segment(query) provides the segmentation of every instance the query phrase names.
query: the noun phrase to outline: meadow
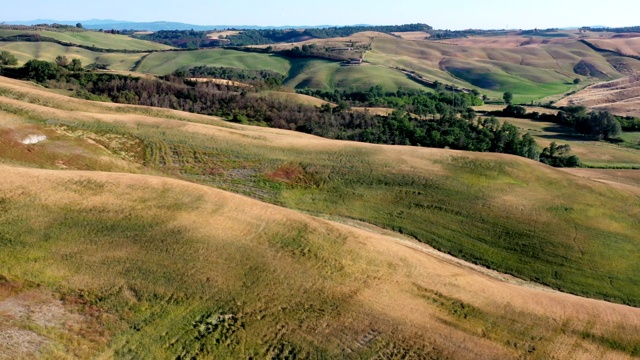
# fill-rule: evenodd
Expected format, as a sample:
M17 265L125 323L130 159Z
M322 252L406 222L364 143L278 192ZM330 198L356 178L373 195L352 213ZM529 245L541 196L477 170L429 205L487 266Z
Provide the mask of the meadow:
M28 357L40 354L45 357L186 358L264 357L269 358L551 358L628 358L640 354L639 309L565 294L519 279L527 279L569 292L637 306L640 299L637 285L638 214L640 195L636 186L626 187L581 177L514 156L334 141L288 131L231 124L217 118L160 109L92 102L64 97L23 82L0 78L0 170L4 175L0 191L0 318L0 347ZM46 306L59 309L47 323L31 319ZM47 134L48 140L30 146L19 141L30 134ZM421 244L416 239L468 261L460 261ZM472 263L481 264L519 278L493 272ZM17 346L20 338L32 348Z
M44 37L51 38L66 43L112 50L127 50L146 51L165 50L172 48L165 45L133 38L129 36L105 33L93 31L64 32L60 31L34 31L12 30L0 29L0 37L15 37L17 42L19 42L20 35L38 35Z
M633 132L621 134L624 143L617 143L605 141L597 141L583 137L574 133L573 129L555 123L528 119L510 118L497 118L501 121L511 123L526 132L530 133L541 147L548 147L551 142L555 142L559 144L568 144L571 148L571 152L579 157L585 166L599 168L629 168L636 169L640 168L640 153L637 148L638 140L638 134Z
M614 191L603 184L578 181L546 166L520 158L496 154L476 154L425 148L382 146L327 140L273 129L242 127L218 121L201 124L168 119L162 121L143 115L128 116L114 113L114 109L139 109L134 107L103 105L89 116L82 110L84 102L76 100L57 116L46 115L58 106L56 101L28 105L30 117L45 119L45 124L96 134L116 132L144 143L144 156L139 160L148 168L183 179L247 195L272 203L309 212L358 219L408 235L458 257L569 292L630 304L638 304L640 295L634 285L637 264L627 255L637 245L636 228L637 195ZM20 115L13 104L4 100L5 110ZM610 266L611 259L616 259L616 266ZM25 98L17 92L14 98ZM60 95L46 94L54 99Z

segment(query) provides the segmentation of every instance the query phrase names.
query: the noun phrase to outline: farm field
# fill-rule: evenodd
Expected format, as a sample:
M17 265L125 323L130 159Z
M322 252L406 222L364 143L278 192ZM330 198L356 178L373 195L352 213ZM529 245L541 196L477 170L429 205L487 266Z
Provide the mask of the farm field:
M94 46L101 49L126 50L150 51L157 50L166 50L172 47L161 44L133 38L129 36L97 32L93 31L64 32L54 31L34 31L12 30L6 30L0 29L0 37L17 37L17 42L21 34L38 35L43 37L47 37L72 44L87 46Z
M143 53L107 53L95 52L81 48L63 46L58 44L47 42L21 42L17 43L11 42L0 42L0 50L10 51L19 60L19 65L23 64L32 59L43 60L53 62L57 56L66 56L70 59L76 58L80 60L84 66L96 63L108 65L110 69L124 71L130 71L135 65L145 54Z
M602 39L586 39L591 43L599 48L603 49L617 52L621 54L633 56L640 56L640 34L632 34L632 37L622 37Z
M233 50L214 49L209 50L167 52L153 53L146 57L135 71L157 75L166 75L182 68L206 65L206 66L233 67L242 69L263 70L270 70L283 74L287 74L291 66L289 61L285 58L277 55L237 51Z
M593 110L605 110L620 116L640 116L640 76L635 75L608 82L601 83L590 86L579 92L563 99L557 103L558 106L577 105L581 105L589 108Z
M217 118L161 109L92 102L64 97L26 83L0 77L0 171L5 175L0 185L0 275L0 318L12 321L0 321L0 349L28 357L41 356L172 358L177 356L212 357L303 357L316 358L394 356L472 358L550 357L627 359L638 354L640 319L637 308L568 295L447 256L418 242L415 238L460 257L571 292L633 304L640 300L633 285L637 280L637 213L640 194L632 182L619 187L613 179L634 177L609 173L613 182L595 181L513 156L334 141L287 131L230 124ZM46 135L48 139L32 145L20 142L30 135ZM48 317L37 317L46 308Z

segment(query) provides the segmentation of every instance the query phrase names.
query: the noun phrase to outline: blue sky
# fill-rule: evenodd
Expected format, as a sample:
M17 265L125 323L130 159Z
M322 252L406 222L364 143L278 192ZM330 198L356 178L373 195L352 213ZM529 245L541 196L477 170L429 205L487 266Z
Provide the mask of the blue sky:
M273 0L269 1L257 0L104 0L100 1L74 0L55 1L49 0L12 1L2 0L0 21L11 21L40 19L71 20L108 19L145 22L150 21L172 21L203 25L325 25L426 23L440 29L491 28L541 28L592 25L601 25L617 27L635 25L640 25L640 0L538 0L534 1L504 0L368 0Z

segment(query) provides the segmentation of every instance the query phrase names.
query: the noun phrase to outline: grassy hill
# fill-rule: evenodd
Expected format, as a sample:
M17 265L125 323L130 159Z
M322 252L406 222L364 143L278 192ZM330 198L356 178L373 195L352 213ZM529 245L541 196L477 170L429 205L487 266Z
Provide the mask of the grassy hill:
M575 175L512 156L333 141L293 132L236 125L215 118L173 111L70 99L18 81L0 78L0 171L4 174L0 187L0 319L0 350L23 357L46 356L165 358L188 357L419 358L586 358L627 358L640 352L639 309L559 293L460 261L417 243L413 237L460 257L568 291L638 305L638 215L640 192L636 184L613 177L596 181L593 174ZM339 221L333 222L193 183L197 182ZM48 139L36 144L20 143L30 135L45 135ZM405 234L394 233L361 223L357 219Z
M636 75L612 81L598 84L590 86L578 92L559 101L557 105L561 106L574 105L581 105L589 108L593 110L608 111L621 116L640 116L640 78Z
M551 142L566 144L570 145L572 152L579 156L584 165L589 167L612 168L616 167L640 169L640 151L629 144L638 144L638 134L634 132L625 132L622 135L626 143L619 144L603 141L595 141L591 139L586 139L576 134L574 129L555 123L545 121L516 118L498 117L499 121L511 123L526 132L533 136L541 147L548 147Z
M147 54L141 53L106 53L96 52L76 47L70 47L48 42L0 42L0 50L5 50L10 52L15 55L21 65L34 58L39 60L54 61L57 56L66 56L70 59L77 58L81 60L83 65L89 65L95 63L107 65L111 69L125 71L131 70L140 59Z
M231 50L216 49L212 50L204 50L181 52L174 52L152 53L142 61L137 71L145 73L149 73L157 75L165 75L171 73L180 68L200 66L204 65L209 66L236 67L235 68L258 70L270 70L283 74L287 74L291 66L289 60L283 57L277 55L246 52Z
M53 39L71 44L100 48L101 49L126 50L130 50L147 51L171 49L171 47L153 42L133 38L129 36L89 31L75 31L71 32L67 31L40 31L12 30L0 29L0 37L15 37L18 42L21 35L36 35Z
M6 110L17 114L24 108L30 118L48 120L50 124L93 133L117 133L142 142L145 150L139 161L152 169L188 180L242 193L281 205L315 213L355 218L404 233L457 256L500 270L571 292L633 304L640 302L640 294L635 286L638 263L627 256L637 244L635 213L637 209L637 195L614 191L602 184L580 181L541 164L514 157L495 154L478 154L409 147L389 147L328 140L269 129L237 127L205 117L196 117L203 125L173 120L161 122L144 114L174 114L184 119L185 114L154 109L119 107L113 104L92 103L88 110L85 102L38 91L45 99L33 104L12 104L20 99L33 99L16 83L4 80L5 94L17 100L2 100ZM142 115L131 118L117 114L120 109L138 109ZM158 126L171 128L170 132L158 131ZM617 266L609 266L614 258Z
M363 66L340 66L338 62L316 59L295 59L274 55L216 49L181 52L161 52L133 54L101 54L60 47L51 43L1 43L0 48L15 52L22 62L32 58L51 59L60 54L78 55L91 62L97 58L115 70L132 70L155 75L165 75L181 68L203 65L272 70L287 76L285 85L292 88L343 89L365 89L378 84L391 91L400 88L427 89L424 85L409 78L398 69L412 71L427 81L444 83L477 90L495 100L499 100L506 91L513 92L516 103L524 103L557 100L566 93L581 89L572 82L577 78L585 84L617 79L640 70L640 60L611 53L601 53L580 42L573 33L559 33L557 37L525 37L518 35L499 37L480 37L435 41L405 39L375 32L363 32L346 38L318 39L292 44L275 45L274 49L283 50L306 44L315 44L320 47L329 48L354 44L358 50L369 49L364 56L367 63ZM93 32L52 32L52 37L63 41L102 48L114 48L155 51L165 49L162 45L137 40L129 37ZM2 30L0 34L13 35L15 30ZM619 39L602 39L601 41L617 41ZM634 39L622 39L627 42Z

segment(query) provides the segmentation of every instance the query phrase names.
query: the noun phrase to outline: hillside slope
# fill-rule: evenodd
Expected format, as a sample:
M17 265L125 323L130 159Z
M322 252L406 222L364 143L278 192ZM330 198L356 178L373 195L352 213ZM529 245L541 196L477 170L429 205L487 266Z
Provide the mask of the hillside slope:
M0 110L14 117L25 126L62 133L60 141L76 138L97 142L119 159L130 159L145 171L164 174L248 195L262 200L313 213L357 219L401 232L461 258L570 292L635 305L640 303L638 244L640 197L635 192L572 176L539 163L512 156L399 146L386 146L329 140L290 131L235 125L210 117L158 109L91 102L56 95L18 81L0 79ZM31 165L34 157L46 160L37 165L52 168L101 169L104 163L78 160L75 151L55 153L53 141L31 146L22 144L5 148L13 163Z
M576 105L581 105L594 110L605 110L621 116L631 116L640 117L640 75L634 75L628 77L608 82L598 84L588 87L581 91L565 98L555 104L559 106Z
M0 275L0 352L11 357L50 356L164 358L187 357L349 358L374 357L482 359L528 357L594 358L625 359L639 351L640 309L580 298L521 283L515 284L495 278L492 273L478 272L473 266L436 254L412 240L368 227L364 229L327 221L199 185L158 177L109 173L30 169L0 165L4 180L0 183Z

